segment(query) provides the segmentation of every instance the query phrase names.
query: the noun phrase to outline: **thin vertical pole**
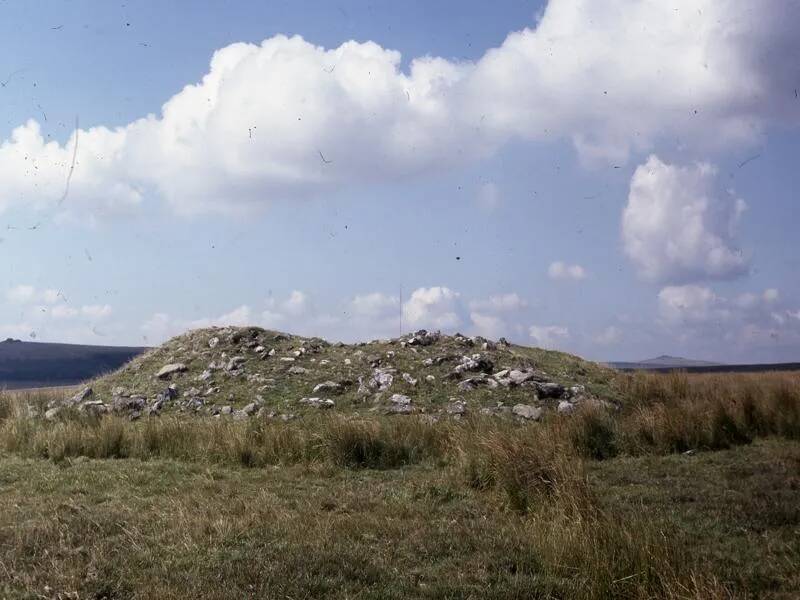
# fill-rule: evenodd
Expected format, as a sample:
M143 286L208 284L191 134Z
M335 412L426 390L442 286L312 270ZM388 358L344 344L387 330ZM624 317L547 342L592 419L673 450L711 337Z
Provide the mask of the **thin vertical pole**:
M402 284L400 284L399 297L399 320L400 338L403 334L402 313L403 308L402 289Z

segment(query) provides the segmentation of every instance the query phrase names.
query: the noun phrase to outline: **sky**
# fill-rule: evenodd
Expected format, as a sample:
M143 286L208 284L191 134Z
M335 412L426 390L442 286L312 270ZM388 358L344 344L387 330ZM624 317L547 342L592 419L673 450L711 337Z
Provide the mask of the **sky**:
M117 2L4 0L0 13L0 338L98 344L155 345L190 328L214 325L252 325L345 341L391 337L425 327L569 351L594 360L636 360L664 354L725 362L800 361L800 248L797 211L800 182L800 4L795 0L672 0L551 0L547 2Z

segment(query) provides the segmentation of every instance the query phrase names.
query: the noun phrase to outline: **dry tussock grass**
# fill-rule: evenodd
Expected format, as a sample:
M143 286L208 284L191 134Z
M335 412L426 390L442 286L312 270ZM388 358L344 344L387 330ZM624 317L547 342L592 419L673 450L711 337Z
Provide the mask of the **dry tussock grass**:
M68 412L53 423L31 416L46 405L47 395L0 395L0 452L34 458L45 458L57 463L74 458L169 460L253 468L297 464L352 471L396 469L418 464L443 469L447 498L463 493L479 494L499 512L516 515L543 577L537 582L542 596L585 598L729 598L734 593L703 565L691 561L685 551L686 542L645 516L606 511L587 478L586 460L607 460L618 456L663 455L691 450L715 450L745 444L758 437L775 436L800 440L800 375L783 373L750 375L676 375L639 374L620 377L619 385L627 401L617 413L598 406L586 406L572 416L551 415L540 424L522 425L499 419L474 418L436 423L413 417L375 418L326 414L296 422L180 418L168 415L132 423L113 417L94 418ZM22 529L16 542L22 549L28 541ZM204 523L210 537L215 537L214 523Z

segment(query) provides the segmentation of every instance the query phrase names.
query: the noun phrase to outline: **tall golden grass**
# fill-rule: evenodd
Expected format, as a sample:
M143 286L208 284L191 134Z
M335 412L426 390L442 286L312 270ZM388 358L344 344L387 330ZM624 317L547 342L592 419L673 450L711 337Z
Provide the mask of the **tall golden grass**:
M777 373L721 375L641 374L619 376L618 385L624 401L618 411L588 404L567 417L552 413L541 423L521 425L509 420L477 417L436 423L413 417L374 418L340 415L322 415L293 422L188 418L166 415L131 423L114 416L95 418L66 410L54 423L41 418L48 394L0 394L0 452L59 462L77 457L205 462L256 468L270 465L317 464L346 469L392 469L420 463L442 467L448 479L483 496L499 510L517 512L533 543L537 563L553 584L552 595L579 598L729 598L733 594L701 565L689 562L680 539L642 515L609 514L595 495L587 476L586 461L610 459L620 455L664 454L727 448L770 435L800 440L800 373Z
M334 465L353 468L391 468L427 460L470 461L476 487L486 486L481 481L507 480L500 466L506 463L526 464L526 470L539 473L531 484L550 486L551 477L530 461L548 463L551 456L565 456L601 460L620 455L662 454L721 449L748 443L755 438L773 435L800 440L800 373L697 375L673 374L638 374L621 376L618 383L624 402L618 411L589 403L572 416L551 415L542 423L523 427L508 420L474 417L458 422L433 423L414 417L374 418L340 415L323 415L286 423L281 421L183 418L167 415L131 423L112 416L97 418L65 410L54 423L41 418L47 403L58 392L0 394L0 450L57 460L81 455L96 458L170 458L195 461L230 462L253 467L286 463L330 461ZM537 457L528 455L534 447Z

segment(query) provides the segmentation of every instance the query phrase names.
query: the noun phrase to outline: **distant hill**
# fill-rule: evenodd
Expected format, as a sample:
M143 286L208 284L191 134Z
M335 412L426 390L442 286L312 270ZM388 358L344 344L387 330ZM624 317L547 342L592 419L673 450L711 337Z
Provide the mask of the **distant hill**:
M605 364L615 369L623 371L635 371L639 370L662 371L685 370L689 372L751 372L784 370L800 370L800 363L749 364L727 364L662 355L655 358L632 362L610 362Z
M97 346L54 343L26 342L9 338L0 343L0 388L14 389L76 384L116 369L147 349L142 347Z
M666 355L662 355L655 358L640 361L641 364L657 367L668 367L672 368L681 367L708 366L719 366L724 363L713 362Z

